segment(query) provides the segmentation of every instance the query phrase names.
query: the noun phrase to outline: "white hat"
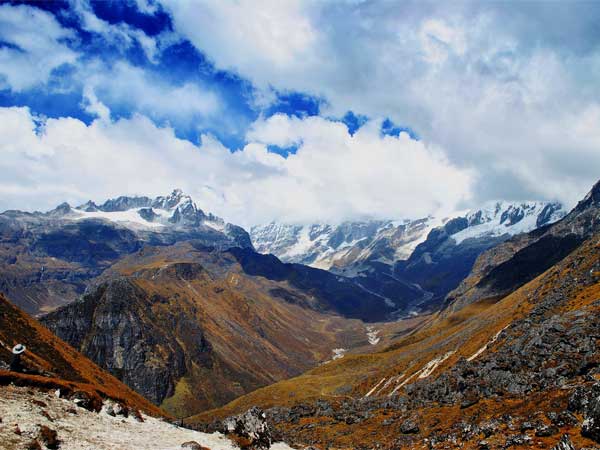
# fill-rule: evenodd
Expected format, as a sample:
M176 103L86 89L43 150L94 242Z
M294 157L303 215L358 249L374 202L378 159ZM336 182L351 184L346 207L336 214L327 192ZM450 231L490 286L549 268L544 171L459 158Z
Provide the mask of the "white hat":
M26 348L23 344L18 344L13 347L12 352L13 354L17 355L22 353L25 352Z

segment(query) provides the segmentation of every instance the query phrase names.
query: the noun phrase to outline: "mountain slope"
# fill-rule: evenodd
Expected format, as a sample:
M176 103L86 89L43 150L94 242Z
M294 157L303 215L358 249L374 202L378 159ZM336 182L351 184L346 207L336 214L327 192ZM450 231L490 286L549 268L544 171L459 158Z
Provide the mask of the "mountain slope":
M462 448L503 448L524 445L534 440L547 448L557 444L563 433L568 433L577 447L590 447L600 440L600 434L594 424L600 422L599 411L589 406L600 387L592 387L594 380L600 379L600 357L598 328L600 313L600 203L596 185L590 194L563 220L526 238L529 243L511 243L514 252L537 248L534 241L547 232L555 236L585 236L580 244L541 273L510 292L476 299L434 315L378 353L366 355L350 355L312 370L295 379L283 381L240 398L221 409L188 419L189 423L205 428L202 422L241 411L254 404L269 408L267 413L273 425L290 443L361 448L445 448L449 442ZM542 250L539 261L531 259L536 271L546 254ZM505 247L503 260L511 260L510 251Z
M448 295L447 302L454 310L482 298L501 297L529 281L562 259L598 230L600 222L600 182L598 182L578 205L563 219L525 235L518 236L482 254L477 261L470 276L463 281L457 289Z
M149 402L89 360L22 311L8 301L4 296L0 293L0 369L7 369L12 356L10 349L19 342L28 347L23 356L23 363L29 375L16 374L0 370L0 378L3 384L11 381L19 384L61 388L66 392L80 390L122 401L134 408L138 408L155 415L164 415L164 413Z
M283 381L240 398L218 411L211 411L187 420L191 424L199 424L243 410L253 405L265 406L273 427L291 444L363 448L420 448L426 445L441 449L450 441L464 448L480 448L480 442L485 440L490 449L510 446L509 442L525 442L534 438L548 448L557 443L563 433L569 433L577 446L594 446L588 435L582 435L587 411L568 408L577 392L591 392L591 381L598 377L600 353L597 347L600 285L600 235L596 234L571 255L545 273L497 303L476 302L446 316L438 316L382 352L370 355L351 355L313 370L295 379Z
M385 309L385 303L377 297L371 298L356 286L327 272L301 266L297 267L239 248L223 252L187 242L167 247L147 247L125 258L105 272L80 300L59 309L42 318L43 323L61 337L136 390L174 414L183 415L220 405L254 389L300 373L334 356L333 349L345 349L368 344L367 331L362 322L341 317L331 312L370 311L367 306L351 310L353 299L371 303L373 314Z
M396 316L426 312L436 309L448 293L455 288L469 273L476 259L482 252L515 235L542 227L559 219L564 215L560 204L544 202L491 202L480 208L450 219L439 220L431 217L418 220L398 222L386 221L346 222L338 226L319 224L306 226L277 224L273 223L264 226L252 228L251 235L258 252L272 253L287 262L297 262L327 269L334 273L347 276L369 292L379 295L396 308Z
M383 221L345 222L339 225L323 224L301 225L271 223L266 225L251 227L251 237L257 251L261 253L272 253L285 262L299 263L325 269L342 268L370 259L376 259L382 262L392 263L396 260L407 258L417 244L423 240L432 226L432 218L399 223L388 220Z
M171 245L180 241L193 239L202 243L224 249L231 247L252 247L249 236L243 229L234 225L226 224L220 219L199 209L190 197L177 189L168 196L152 199L145 197L119 197L98 206L90 202L73 209L66 203L47 213L10 211L0 214L0 292L4 292L20 307L32 314L42 313L73 300L83 293L87 284L109 266L123 256L139 250L144 244Z

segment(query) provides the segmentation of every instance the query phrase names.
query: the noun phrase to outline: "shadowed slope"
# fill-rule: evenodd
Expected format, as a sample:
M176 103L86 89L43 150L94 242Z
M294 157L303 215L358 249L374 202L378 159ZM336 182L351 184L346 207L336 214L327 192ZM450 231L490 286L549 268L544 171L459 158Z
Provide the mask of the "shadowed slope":
M141 409L155 415L165 415L162 411L92 362L12 304L0 293L0 363L7 364L11 358L10 349L17 343L23 343L27 348L24 357L24 364L29 372L47 375L41 376L17 374L1 371L1 379L5 382L12 381L21 384L53 388L60 387L71 390L81 389L98 393L102 396L121 400L133 407Z

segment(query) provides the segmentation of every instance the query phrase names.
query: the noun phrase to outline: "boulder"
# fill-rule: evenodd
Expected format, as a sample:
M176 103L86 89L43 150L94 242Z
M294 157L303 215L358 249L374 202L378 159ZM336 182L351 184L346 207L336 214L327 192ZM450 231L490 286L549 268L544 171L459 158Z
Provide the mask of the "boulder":
M38 439L43 442L48 449L58 449L60 446L60 441L58 438L57 432L55 430L51 429L47 426L41 425L38 435Z
M221 424L222 432L226 434L233 434L243 439L239 442L243 448L250 449L268 449L272 442L271 431L266 420L266 415L263 410L257 407L254 407L242 414L225 419Z
M419 433L420 430L417 422L415 418L410 418L408 419L407 419L402 423L400 427L400 431L404 434L414 434Z
M181 446L182 449L193 450L211 450L205 447L204 447L195 441L190 441L183 443Z

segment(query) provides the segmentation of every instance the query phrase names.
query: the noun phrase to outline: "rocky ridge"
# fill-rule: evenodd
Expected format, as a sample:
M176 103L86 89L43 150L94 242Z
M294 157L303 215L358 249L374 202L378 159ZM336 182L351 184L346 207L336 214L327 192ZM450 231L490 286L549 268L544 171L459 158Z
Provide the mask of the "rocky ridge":
M35 314L46 312L75 299L84 292L87 285L108 267L124 256L132 253L147 245L172 245L180 241L193 240L222 250L232 247L253 248L249 236L244 230L198 208L191 198L178 189L168 195L151 199L147 197L117 197L97 206L91 201L75 208L65 203L46 213L36 212L6 211L0 215L0 291L7 295L19 306L28 312Z
M327 269L331 272L351 278L355 283L370 292L380 296L396 309L396 317L435 310L451 290L455 289L469 273L477 257L486 250L514 236L555 222L564 216L561 204L547 202L490 202L482 208L460 214L453 218L440 220L430 217L417 220L346 222L339 225L322 224L296 225L274 223L251 228L252 241L260 253L272 253L287 262L297 262Z
M249 249L232 249L223 252L187 241L168 247L147 247L121 260L98 279L80 299L45 316L40 320L56 334L138 392L175 415L181 416L221 405L245 393L282 379L291 377L332 358L334 349L369 345L367 331L361 321L349 318L369 314L385 314L385 306L379 297L370 297L353 284L325 271L303 266L284 264L275 258L257 254Z

